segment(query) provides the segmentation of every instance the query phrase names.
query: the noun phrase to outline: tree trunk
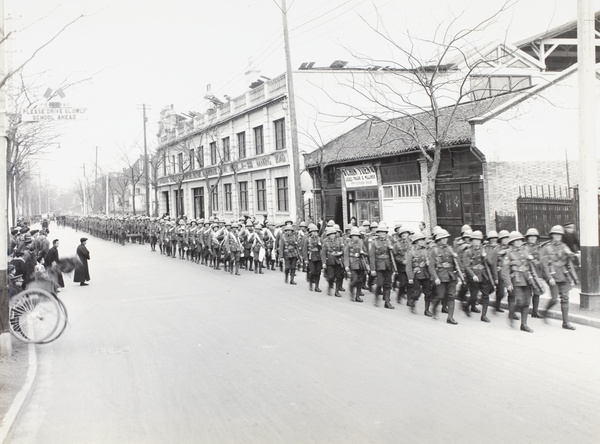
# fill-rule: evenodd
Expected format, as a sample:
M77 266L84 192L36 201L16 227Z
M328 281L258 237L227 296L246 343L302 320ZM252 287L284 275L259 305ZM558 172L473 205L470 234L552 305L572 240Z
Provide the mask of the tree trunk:
M232 168L233 171L234 181L235 192L237 197L238 205L237 204L238 209L238 213L236 217L239 219L241 217L242 211L242 204L239 193L239 181L238 177L237 170Z
M213 216L212 199L212 190L210 185L210 181L208 177L206 177L206 181L207 199L207 219Z
M430 227L438 226L437 220L436 197L436 179L438 172L441 159L441 146L437 143L433 149L433 161L428 165L427 182L428 187L427 188L426 199L428 210Z
M159 212L158 197L158 187L156 186L154 186L154 196L155 198L153 215L156 217L158 217Z

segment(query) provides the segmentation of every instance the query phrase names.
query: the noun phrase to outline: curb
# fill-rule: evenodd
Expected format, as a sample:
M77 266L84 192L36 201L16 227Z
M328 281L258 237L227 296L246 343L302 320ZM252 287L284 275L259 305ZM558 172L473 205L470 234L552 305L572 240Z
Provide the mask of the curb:
M19 416L22 407L29 395L32 387L37 375L37 356L35 346L34 344L29 344L28 349L28 367L26 379L24 385L14 399L8 411L0 424L0 443L5 444L9 443L8 439L14 425Z
M600 328L600 318L595 318L579 314L573 313L572 310L569 314L569 321L576 324L588 326L596 328ZM553 319L562 320L562 312L554 310L551 310L546 313L546 317ZM504 302L501 304L502 308L508 310L508 304Z

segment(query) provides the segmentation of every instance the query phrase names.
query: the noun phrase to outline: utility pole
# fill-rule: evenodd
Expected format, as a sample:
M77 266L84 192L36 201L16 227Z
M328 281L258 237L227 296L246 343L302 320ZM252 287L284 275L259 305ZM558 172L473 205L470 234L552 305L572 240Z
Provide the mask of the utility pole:
M83 179L82 183L83 195L83 216L87 215L87 208L86 189L86 181L85 162L83 165Z
M4 173L7 167L7 150L8 140L6 134L7 129L6 122L6 86L0 89L0 170L3 174L0 174L0 251L4 252L8 252L8 225L7 184L7 174ZM5 356L12 355L12 342L9 330L9 312L8 289L7 260L0 260L0 354ZM5 50L6 40L0 44L0 77L4 77L7 73L6 67ZM4 7L4 0L0 0L0 40L4 40L6 34L5 30Z
M293 164L292 178L293 178L296 213L296 218L298 222L304 220L304 207L300 174L300 168L297 123L295 103L295 97L293 83L292 68L287 17L287 11L286 0L282 0L282 4L281 9L282 13L286 66L286 76L288 96L288 104L289 108L292 158Z
M109 216L109 175L110 174L106 173L106 184L105 203L105 215L108 216Z
M579 189L581 245L581 283L580 308L588 310L595 310L600 309L600 262L598 196L598 172L596 140L595 135L597 119L596 110L596 97L595 16L592 0L578 0L578 75L579 87L578 91L579 99L579 150L580 184Z
M97 183L98 163L98 146L96 146L95 149L95 172L94 189L94 193L92 205L92 210L95 210L95 206L97 202Z
M143 104L143 133L144 155L144 174L146 199L146 215L150 217L150 200L149 177L149 172L148 159L147 146L146 125L147 121L146 114L146 106L147 105Z

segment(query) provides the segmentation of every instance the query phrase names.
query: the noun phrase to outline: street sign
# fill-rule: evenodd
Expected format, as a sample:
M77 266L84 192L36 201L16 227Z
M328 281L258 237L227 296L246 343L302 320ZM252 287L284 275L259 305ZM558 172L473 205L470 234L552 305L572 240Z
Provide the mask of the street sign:
M28 122L51 121L62 121L83 120L87 120L87 108L77 108L68 106L60 107L39 106L31 109L26 109L22 111L22 120Z

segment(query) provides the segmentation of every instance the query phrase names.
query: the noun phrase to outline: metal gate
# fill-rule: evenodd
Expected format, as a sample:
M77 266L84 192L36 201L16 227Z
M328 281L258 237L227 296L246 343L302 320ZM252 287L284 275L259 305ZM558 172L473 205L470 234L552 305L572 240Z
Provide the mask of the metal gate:
M469 224L473 230L482 230L485 234L484 202L483 185L482 180L475 182L468 182L440 183L436 184L436 205L438 225L449 231L454 236L459 236L462 225Z
M578 227L578 200L572 196L572 191L565 187L548 186L542 187L520 187L520 195L517 199L517 204L518 226L520 232L525 233L528 228L537 228L542 236L546 236L554 225L563 225L569 222L575 223Z

